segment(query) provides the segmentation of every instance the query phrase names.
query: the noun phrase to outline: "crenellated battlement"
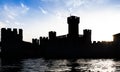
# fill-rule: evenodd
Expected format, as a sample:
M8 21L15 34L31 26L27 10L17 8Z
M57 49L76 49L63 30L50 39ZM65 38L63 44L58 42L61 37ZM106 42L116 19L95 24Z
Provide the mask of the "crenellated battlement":
M1 32L8 32L9 33L10 32L15 34L22 35L23 33L22 34L23 30L22 29L12 28L14 29L10 28L3 28L2 27Z
M92 33L91 32L91 30L89 29L84 29L84 34Z
M38 40L40 39L34 38L33 37L32 42L34 45L39 45L40 41Z
M50 31L49 34L49 39L55 39L56 37L56 32L54 31Z
M44 41L48 40L48 37L40 37L40 41Z
M1 31L1 40L3 43L3 45L7 43L10 44L18 43L22 41L23 37L22 33L23 35L22 30L23 29L12 28L14 29L8 28L2 28ZM5 43L4 44L4 42L5 42Z

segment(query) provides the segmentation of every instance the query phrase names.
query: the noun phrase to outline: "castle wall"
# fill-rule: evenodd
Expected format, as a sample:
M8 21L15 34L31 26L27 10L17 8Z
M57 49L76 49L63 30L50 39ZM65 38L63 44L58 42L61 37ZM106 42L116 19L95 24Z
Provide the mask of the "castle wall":
M6 30L6 28L2 28L1 31L1 45L2 49L1 47L1 52L4 56L5 58L5 55L9 55L14 56L16 52L17 55L17 51L22 47L21 43L22 45L22 28L19 35L19 33L15 27L13 30L11 28L7 28Z

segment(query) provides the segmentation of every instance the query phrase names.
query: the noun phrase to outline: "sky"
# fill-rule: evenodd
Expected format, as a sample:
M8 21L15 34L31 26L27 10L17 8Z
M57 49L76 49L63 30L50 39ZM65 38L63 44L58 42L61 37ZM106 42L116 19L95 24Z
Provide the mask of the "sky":
M120 0L0 0L0 28L4 28L2 27L9 28L22 28L23 30L23 40L26 41L32 41L32 38L38 38L41 36L48 36L48 32L51 31L55 31L57 32L57 36L62 35L64 35L68 33L68 28L67 19L70 15L74 15L80 17L79 32L79 34L83 34L83 29L91 29L92 31L92 41L112 41L113 39L113 35L119 33L120 33Z

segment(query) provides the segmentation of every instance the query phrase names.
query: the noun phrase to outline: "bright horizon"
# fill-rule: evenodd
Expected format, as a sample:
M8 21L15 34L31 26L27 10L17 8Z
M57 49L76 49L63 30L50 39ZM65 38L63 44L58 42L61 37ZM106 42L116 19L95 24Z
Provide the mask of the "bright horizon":
M92 41L112 41L113 37L111 37L115 34L120 33L120 1L118 0L0 0L0 28L4 27L9 28L21 28L23 29L23 33L24 41L32 41L32 38L38 38L41 36L48 36L48 32L51 31L55 31L57 32L57 36L59 35L63 35L68 33L68 28L67 19L70 15L74 15L80 17L79 32L79 34L83 34L83 30L86 29L91 29L92 31Z

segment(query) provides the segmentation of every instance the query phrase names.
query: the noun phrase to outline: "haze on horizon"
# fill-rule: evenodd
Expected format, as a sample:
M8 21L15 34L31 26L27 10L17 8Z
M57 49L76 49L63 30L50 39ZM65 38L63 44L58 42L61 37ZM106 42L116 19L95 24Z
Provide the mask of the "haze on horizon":
M67 18L68 16L73 15L80 17L79 32L79 34L82 34L84 28L85 29L91 29L92 31L92 40L99 41L110 41L113 39L112 36L113 35L117 33L120 33L120 0L0 0L0 28L4 27L8 28L22 28L23 30L23 36L25 41L31 41L33 37L34 38L38 38L41 36L48 36L48 32L51 31L56 31L57 33L57 35L63 35L68 33L68 29Z

